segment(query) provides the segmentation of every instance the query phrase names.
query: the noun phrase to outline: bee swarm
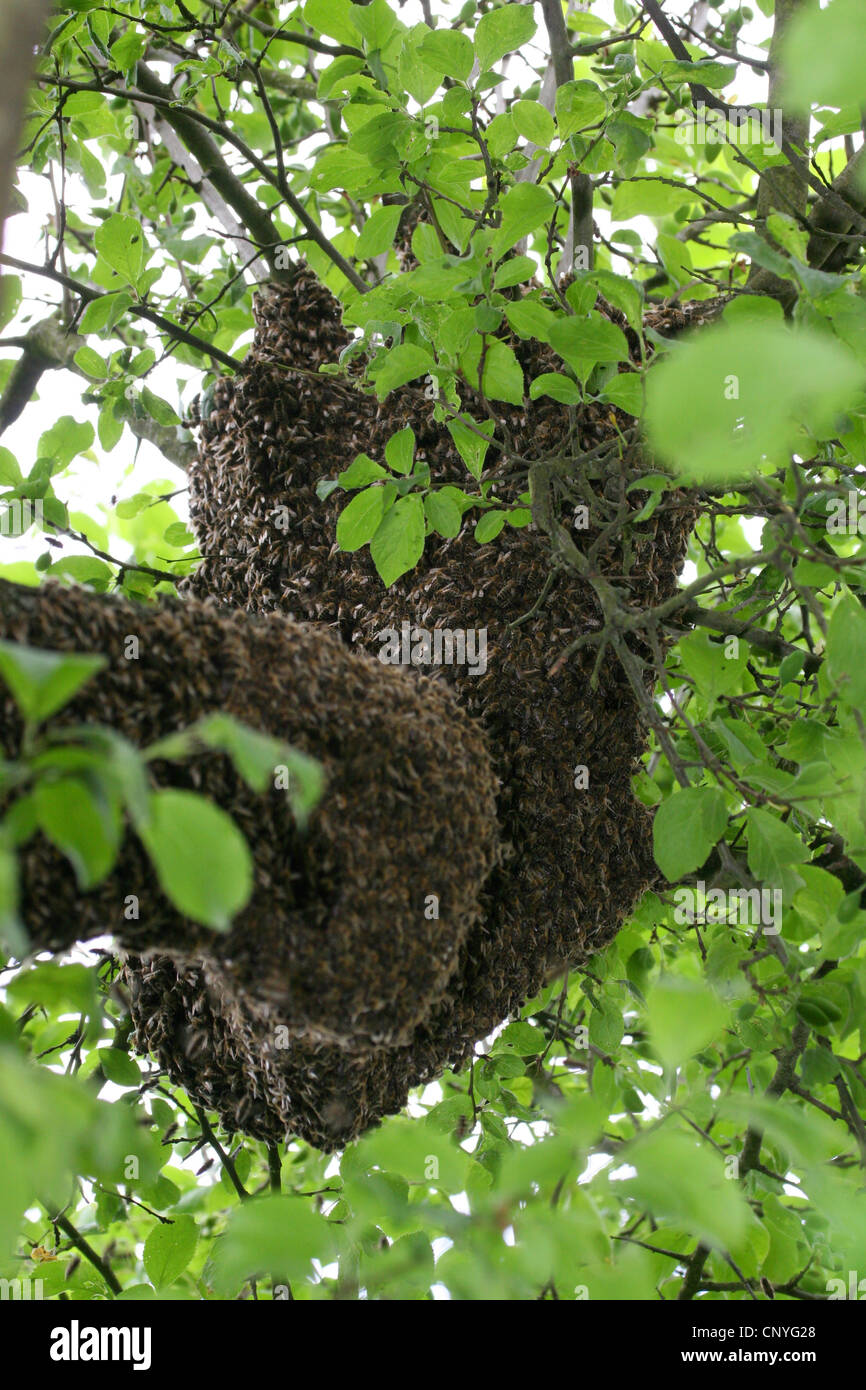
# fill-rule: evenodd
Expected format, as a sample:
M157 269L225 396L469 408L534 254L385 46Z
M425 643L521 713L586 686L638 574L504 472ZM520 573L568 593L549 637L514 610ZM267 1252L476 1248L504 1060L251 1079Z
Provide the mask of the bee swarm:
M591 685L597 647L555 660L578 637L602 626L591 585L561 564L552 566L548 537L536 527L506 528L491 544L478 545L468 519L455 540L429 535L420 564L386 591L366 550L347 555L336 548L334 524L347 495L338 490L321 502L315 488L363 451L380 461L392 433L410 424L434 484L471 482L450 437L417 383L378 401L349 377L318 374L350 341L329 292L302 266L292 284L269 290L256 301L256 338L239 375L217 382L190 480L191 516L203 556L182 603L135 609L76 590L4 588L2 635L37 645L106 652L110 667L70 708L70 718L103 719L142 744L220 708L322 759L329 781L305 834L296 829L281 792L254 796L220 756L158 768L159 782L203 791L234 814L255 853L254 898L220 938L179 918L161 896L133 837L109 883L82 897L61 858L42 840L25 856L28 926L36 943L54 948L110 928L125 949L136 1040L196 1102L217 1112L225 1128L272 1141L298 1136L329 1151L405 1104L409 1089L465 1062L481 1039L547 981L609 943L640 894L654 881L650 814L632 795L631 780L646 745L634 695L615 656L605 656ZM596 562L636 607L652 606L673 594L695 513L678 493L624 537L613 529ZM607 408L592 403L573 412L544 397L523 407L502 405L500 419L524 459L588 451L618 435ZM483 675L455 665L395 671L376 661L382 630L407 622L429 630L487 628L487 666ZM594 486L633 516L645 502L615 456ZM543 344L513 342L528 379L558 364ZM497 470L491 449L492 497L507 507L527 487ZM122 635L141 633L141 661L122 661ZM141 896L141 920L123 922L121 904L129 892ZM599 538L597 518L587 531L569 530L579 549ZM12 752L16 722L7 701L4 743ZM480 419L483 407L468 392L463 407ZM578 766L588 768L589 786L575 785ZM432 894L440 915L427 919Z

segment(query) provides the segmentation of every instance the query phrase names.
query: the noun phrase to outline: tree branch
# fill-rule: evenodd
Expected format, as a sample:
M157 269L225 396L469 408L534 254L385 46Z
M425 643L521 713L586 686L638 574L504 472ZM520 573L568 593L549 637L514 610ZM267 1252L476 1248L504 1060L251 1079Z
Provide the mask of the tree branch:
M171 88L162 83L144 63L140 62L137 67L137 80L141 89L139 94L133 89L113 94L151 103L157 110L157 116L171 128L197 162L205 178L234 213L264 253L273 281L285 281L290 277L286 271L277 269L275 262L276 247L281 243L280 234L269 212L248 190L228 165L208 132L212 131L232 144L253 167L270 182L274 182L273 176L242 140L216 122L191 108L178 105Z
M267 256L273 280L287 282L293 272L276 267L275 256L282 239L269 213L229 168L209 134L214 134L233 146L257 173L280 192L312 242L327 256L359 293L366 293L370 288L326 236L288 184L281 186L279 178L231 128L190 106L180 106L176 95L152 73L142 61L137 67L138 88L117 89L103 80L84 83L70 79L44 78L43 83L77 91L97 91L125 100L146 102L162 110L164 118L197 160L206 176L236 214Z
M58 1227L66 1236L72 1245L90 1262L113 1293L118 1296L122 1291L122 1287L108 1263L99 1255L62 1212L54 1216L49 1216L53 1205L43 1202L52 1225Z
M573 268L575 247L581 246L587 248L588 268L593 268L593 232L592 183L588 174L574 173L571 177L572 203L569 238L560 271L569 274ZM556 89L572 81L574 73L573 56L562 8L561 0L541 0L541 7L548 35Z
M811 170L807 160L802 158L783 134L781 148L802 181L816 193L821 201L833 208L843 216L850 216L857 231L866 231L866 217L861 216L835 192L831 186L821 181ZM693 61L685 45L677 34L658 0L643 0L644 8L654 21L674 57L680 61L689 63ZM741 109L727 104L699 82L688 82L693 100L719 112L729 119Z
M331 242L289 186L285 177L273 174L231 130L190 107L180 108L170 88L164 86L143 63L138 63L137 77L145 95L163 108L164 118L198 161L206 175L265 251L275 280L290 280L292 272L275 267L275 253L282 240L269 214L228 168L214 143L200 127L204 127L235 146L257 171L277 188L313 243L327 256L359 293L365 294L370 288Z
M34 50L51 6L48 0L5 0L0 7L0 232L10 205L9 199L15 171L17 147L22 116L33 60Z
M141 304L131 304L126 311L129 315L146 319L174 339L196 349L235 372L241 369L242 362L165 317L149 305ZM0 252L0 263L52 280L79 295L85 304L102 297L105 292L74 279L50 266L39 266Z
M808 246L808 259L811 266L828 270L840 270L851 259L854 247L863 242L862 228L857 236L850 235L855 229L856 218L850 215L866 213L866 144L853 155L831 186L841 202L831 204L827 201L819 202L812 216L813 233Z
M797 12L806 8L817 9L817 0L776 0L773 34L768 55L769 76L767 106L772 111L782 111L781 129L794 146L809 158L810 110L783 111L781 101L785 77L781 64L781 54L791 22ZM808 211L808 188L797 170L789 164L784 167L768 167L760 174L757 195L757 216L758 230L765 233L767 219L774 210L792 213L802 220ZM751 289L771 295L784 303L791 303L796 295L795 286L753 261L747 282Z
M0 434L19 417L31 399L44 371L54 369L68 369L90 382L89 376L74 362L75 354L86 340L64 327L58 312L33 325L21 339L0 340L0 348L11 346L21 347L23 351L13 369L0 401ZM184 471L188 470L197 454L197 447L192 437L183 438L176 427L161 425L151 417L138 418L130 413L123 418L136 438L152 444L172 463Z
M349 45L332 45L303 33L275 27L251 15L246 15L243 21L271 40L291 43L331 57L343 56L364 57L362 50Z
M195 1105L195 1112L202 1130L203 1135L216 1154L223 1168L227 1174L241 1201L247 1200L251 1195L243 1185L238 1175L231 1157L227 1154L218 1141L203 1109Z
M703 1269L710 1252L709 1247L701 1241L697 1246L687 1263L685 1276L677 1297L678 1301L687 1301L693 1299L700 1286Z

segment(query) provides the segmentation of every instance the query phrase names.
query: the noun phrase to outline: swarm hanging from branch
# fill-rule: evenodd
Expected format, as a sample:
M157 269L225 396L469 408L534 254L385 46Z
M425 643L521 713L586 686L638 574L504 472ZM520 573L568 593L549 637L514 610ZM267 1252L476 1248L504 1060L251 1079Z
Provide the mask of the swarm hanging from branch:
M204 557L185 601L145 609L73 590L4 588L2 635L31 645L100 652L109 658L105 676L77 696L63 718L100 720L143 745L221 709L323 761L328 788L306 831L296 828L282 792L253 795L222 756L157 767L159 784L199 790L231 811L254 849L256 890L229 933L220 937L181 918L160 892L141 848L132 836L109 882L82 896L57 852L38 835L23 856L23 897L33 945L54 950L110 930L126 952L135 1038L197 1102L217 1111L225 1127L271 1140L295 1135L330 1150L403 1105L410 1088L464 1062L477 1042L550 979L609 943L639 895L654 881L650 814L632 795L631 779L646 744L635 693L616 658L600 662L590 646L563 660L574 638L600 630L599 585L611 585L639 609L672 595L694 513L689 500L676 492L645 521L633 521L648 494L632 485L646 468L620 417L595 403L571 412L549 399L496 412L505 449L489 468L491 498L508 508L550 467L564 479L528 528L507 527L492 544L478 545L467 522L454 540L430 536L419 565L386 591L367 552L342 553L334 541L340 493L321 501L315 488L363 451L380 458L392 433L410 424L434 485L465 482L465 466L423 390L406 386L379 403L352 379L319 373L348 343L336 301L303 266L289 281L258 298L256 339L239 376L218 382L200 428L200 456L191 473L191 516ZM378 661L383 633L409 628L487 631L487 665L388 670ZM543 345L514 343L528 377L555 365ZM562 555L563 527L593 564L589 578L575 572ZM22 730L8 701L2 730L5 752L16 753ZM577 499L586 499L587 529L571 530ZM656 327L683 328L688 317L678 310ZM138 637L137 659L124 658L129 635ZM465 406L478 415L484 403L468 391Z
M255 891L228 934L220 937L181 918L158 889L142 850L131 836L109 881L82 896L57 852L38 835L23 855L23 897L33 945L54 950L110 930L126 952L135 1042L227 1126L268 1140L299 1136L324 1149L336 1148L405 1103L409 1088L463 1063L483 1037L550 979L607 945L640 894L654 881L650 813L632 796L631 779L646 744L635 692L618 661L587 647L563 660L574 640L604 627L598 595L606 584L641 610L673 594L694 512L690 500L675 492L645 521L634 521L648 494L633 484L647 468L625 429L628 420L595 403L571 412L549 399L496 411L504 450L488 468L492 499L508 508L543 474L547 500L532 524L479 546L467 522L454 540L430 536L420 564L386 591L367 552L343 553L334 543L340 493L321 501L315 488L363 450L379 458L393 432L410 424L434 485L466 482L465 466L423 390L408 386L379 403L352 379L319 373L349 342L335 300L303 266L288 282L259 296L255 341L239 376L218 381L200 428L200 455L190 477L192 519L204 557L183 601L145 609L74 590L4 586L2 635L37 646L100 652L109 658L105 676L78 695L63 717L104 721L142 745L221 709L323 761L328 790L305 832L296 829L283 794L253 795L222 756L157 767L159 785L194 788L231 811L255 851ZM487 633L486 669L450 665L395 673L377 661L384 631L405 625ZM527 379L555 365L545 346L514 342ZM14 756L22 730L7 701L2 744ZM586 577L567 563L566 533L592 565ZM689 316L677 309L655 327L684 328ZM585 500L588 528L573 530L575 501ZM470 390L464 406L479 416L484 403ZM138 659L124 656L128 636L138 637Z
M175 1080L219 1111L225 1124L269 1139L295 1133L330 1149L404 1103L409 1088L465 1061L475 1043L550 978L605 945L656 873L651 854L651 816L633 797L630 780L645 744L633 691L615 660L603 664L592 687L595 653L587 650L552 672L556 658L576 635L602 626L591 585L561 567L552 573L548 540L535 529L507 530L491 545L479 546L467 528L452 542L430 537L420 565L385 592L367 553L343 554L334 543L338 496L320 502L315 484L345 467L362 450L380 458L391 434L410 423L435 483L463 482L466 468L421 390L405 387L380 404L345 381L317 374L348 342L335 301L309 273L301 269L293 283L258 300L256 340L240 377L219 382L201 429L201 456L191 476L192 517L204 558L189 588L252 614L277 612L333 628L348 645L379 653L383 629L487 628L488 658L484 675L460 667L420 668L412 677L425 692L446 682L483 731L500 784L496 813L506 852L481 892L483 912L463 941L457 969L407 1046L315 1045L297 1037L281 1048L276 1041L277 1011L263 1030L225 1007L212 983L196 969L176 971L167 959L131 967L138 1044L153 1051ZM694 512L681 498L632 531L628 556L618 529L598 562L638 606L652 605L673 593ZM618 440L617 427L598 407L579 412L579 447L568 437L568 412L550 400L500 412L517 452L536 459L567 449L581 453ZM636 514L646 495L626 492L630 464L614 446L595 483L601 496ZM492 494L507 505L526 485L503 477ZM544 349L517 345L527 370L543 370ZM238 1075L247 1075L255 1103L238 1099ZM185 1050L176 1046L177 1023L184 1017ZM577 787L579 767L588 769L589 787ZM587 545L598 537L597 527L576 537ZM677 309L672 326L684 327L688 318ZM418 874L436 892L420 861Z

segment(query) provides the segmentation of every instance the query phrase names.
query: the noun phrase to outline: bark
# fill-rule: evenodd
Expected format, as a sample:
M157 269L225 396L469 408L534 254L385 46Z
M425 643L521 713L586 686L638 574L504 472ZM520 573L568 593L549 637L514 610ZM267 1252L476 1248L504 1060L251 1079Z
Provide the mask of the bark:
M855 257L857 247L862 245L864 240L862 233L852 240L845 239L856 230L856 215L866 213L866 146L862 146L832 183L833 192L850 208L828 201L820 202L812 217L813 233L808 246L808 258L811 266L829 271L840 270Z
M588 174L574 173L571 178L572 205L567 243L563 257L560 274L569 274L573 268L575 247L586 247L590 270L593 262L593 232L592 183ZM573 80L574 66L561 0L541 0L541 6L547 30L556 89ZM555 106L555 90L553 100Z
M0 346L17 346L22 348L22 354L14 367L0 402L0 435L19 417L30 401L44 373L52 369L68 369L88 380L86 373L74 363L74 356L86 341L63 326L61 313L56 313L33 325L22 338L0 341ZM124 419L137 439L151 443L173 464L186 472L191 466L197 454L196 444L190 433L180 427L161 425L150 416L137 417L128 409Z
M15 173L15 160L34 51L50 8L49 0L5 0L0 7L0 230L10 210L10 195Z
M809 160L809 110L801 111L782 104L785 82L782 53L791 22L802 12L818 9L817 0L776 0L774 28L769 54L768 109L781 112L781 126L786 142ZM759 181L756 218L759 231L765 232L767 219L774 210L801 220L805 219L808 203L808 186L800 171L789 163L764 169ZM772 295L787 305L793 302L796 292L790 283L753 262L748 283L750 289Z

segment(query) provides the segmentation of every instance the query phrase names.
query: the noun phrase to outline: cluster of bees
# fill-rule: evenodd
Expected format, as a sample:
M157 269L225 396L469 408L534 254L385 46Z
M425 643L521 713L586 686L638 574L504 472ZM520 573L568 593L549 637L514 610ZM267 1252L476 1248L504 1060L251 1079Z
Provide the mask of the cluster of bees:
M335 299L303 265L292 283L270 289L257 298L255 340L239 376L219 381L200 426L200 454L190 476L191 518L204 559L178 604L135 611L77 590L20 591L21 622L4 609L4 634L43 645L116 652L122 633L141 633L141 661L111 663L98 689L78 696L72 714L109 721L140 743L219 708L280 736L324 761L328 787L305 832L299 832L281 794L253 795L221 757L157 769L161 781L193 785L233 812L254 850L256 879L252 902L219 940L179 919L164 901L133 843L107 885L82 898L51 848L42 843L27 868L28 924L37 941L53 946L110 928L126 948L135 1043L227 1127L269 1141L298 1136L327 1151L342 1145L406 1102L408 1089L465 1062L481 1039L552 977L608 944L640 894L654 881L650 814L632 795L631 780L646 743L633 690L612 654L595 671L595 648L556 660L578 636L599 628L599 608L589 583L552 558L548 536L535 525L506 529L490 544L477 543L470 518L450 541L431 534L416 568L385 590L366 549L348 555L337 548L334 523L347 494L337 490L321 501L316 488L363 452L382 462L387 439L409 423L434 485L476 486L418 382L377 401L351 377L320 373L349 343ZM619 435L623 421L598 404L568 409L546 398L496 410L505 450L487 454L491 496L507 509L527 490L519 462L587 452ZM595 561L640 607L672 595L694 515L686 506L661 506L628 537L612 530ZM399 671L376 662L381 631L407 621L429 629L487 628L488 660L483 676L455 665ZM560 365L544 344L513 341L528 381ZM120 924L117 905L129 892L142 895L140 922ZM646 496L616 487L635 514ZM463 405L480 420L484 405L468 390ZM578 541L588 547L600 534L594 522ZM586 785L576 788L575 765L588 769Z

